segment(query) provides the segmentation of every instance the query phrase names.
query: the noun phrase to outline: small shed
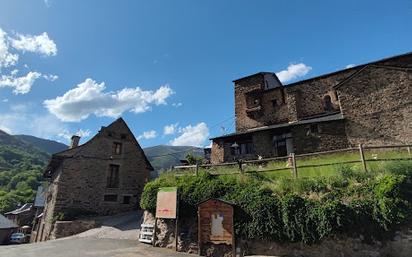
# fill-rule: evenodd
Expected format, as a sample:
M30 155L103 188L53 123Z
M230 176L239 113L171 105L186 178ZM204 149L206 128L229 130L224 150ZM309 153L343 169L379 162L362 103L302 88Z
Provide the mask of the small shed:
M232 203L219 199L210 198L198 204L198 240L199 254L205 256L235 256L235 239L233 223L234 208Z

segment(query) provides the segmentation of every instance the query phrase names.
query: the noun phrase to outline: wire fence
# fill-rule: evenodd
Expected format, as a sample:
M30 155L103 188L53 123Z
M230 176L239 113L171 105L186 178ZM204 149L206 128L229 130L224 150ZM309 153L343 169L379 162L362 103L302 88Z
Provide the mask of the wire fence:
M412 153L411 151L412 145L396 145L366 146L361 144L357 147L351 148L319 152L303 154L296 154L292 153L288 156L250 160L244 160L240 159L235 162L216 164L203 164L180 166L174 166L172 169L176 176L187 174L191 174L196 175L200 172L207 172L214 175L229 175L253 173L257 173L272 177L291 177L296 178L301 177L324 176L332 176L337 174L342 166L347 165L352 165L357 169L366 172L378 169L382 167L384 163L398 161L412 161Z

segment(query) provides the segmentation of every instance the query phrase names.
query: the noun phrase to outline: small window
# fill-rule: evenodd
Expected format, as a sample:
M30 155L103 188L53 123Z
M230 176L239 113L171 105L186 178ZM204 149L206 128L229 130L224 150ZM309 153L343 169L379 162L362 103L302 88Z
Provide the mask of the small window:
M114 142L113 145L112 153L116 155L120 155L122 152L122 144L117 142Z
M113 137L113 133L110 131L108 133L107 131L107 135L110 137Z
M123 196L123 204L130 204L131 196Z
M310 127L310 132L314 134L315 133L319 133L319 128L318 124L311 124Z
M106 194L108 195L104 195L104 201L107 202L117 202L117 195L115 194Z
M127 135L125 134L121 134L121 139L127 139Z
M107 187L110 188L118 188L119 186L119 165L110 165L109 168L109 172L107 178Z
M331 99L332 98L328 95L325 95L323 99L324 111L328 112L333 111L333 105Z
M273 109L274 108L278 107L277 106L277 100L275 99L271 101Z

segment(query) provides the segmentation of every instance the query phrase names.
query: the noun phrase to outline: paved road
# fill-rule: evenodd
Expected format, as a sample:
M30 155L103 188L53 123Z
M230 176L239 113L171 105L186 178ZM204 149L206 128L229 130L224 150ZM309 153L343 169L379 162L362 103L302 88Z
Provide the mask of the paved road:
M140 243L137 241L140 224L141 213L137 212L128 213L107 217L101 218L102 226L71 237L31 244L18 245L0 246L0 257L147 257L186 257L195 256L182 253L177 253L173 250L158 248L153 248L152 246Z
M149 245L140 243L136 240L99 238L88 238L73 237L69 238L55 240L31 244L6 246L0 246L0 256L3 257L150 257L186 257L195 256L182 253L177 253L173 250L161 248L155 248Z

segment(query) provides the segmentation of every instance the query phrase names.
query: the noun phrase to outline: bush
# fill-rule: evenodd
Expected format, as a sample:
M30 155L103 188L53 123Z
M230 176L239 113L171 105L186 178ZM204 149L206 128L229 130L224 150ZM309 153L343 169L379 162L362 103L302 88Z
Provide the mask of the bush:
M268 190L268 180L262 180L258 174L230 176L213 176L207 173L201 173L197 176L186 176L176 177L172 174L165 174L145 186L141 199L141 208L154 212L156 207L156 198L159 187L178 186L179 204L179 215L195 217L198 203L209 198L220 198L234 203L235 207L234 225L236 236L245 239L271 240L281 242L302 242L308 244L316 243L328 237L344 233L349 235L360 234L364 235L367 239L380 238L386 233L390 233L396 226L410 217L411 204L412 172L411 165L387 166L386 172L372 173L359 172L347 167L341 167L341 176L331 177L288 179L280 179Z

